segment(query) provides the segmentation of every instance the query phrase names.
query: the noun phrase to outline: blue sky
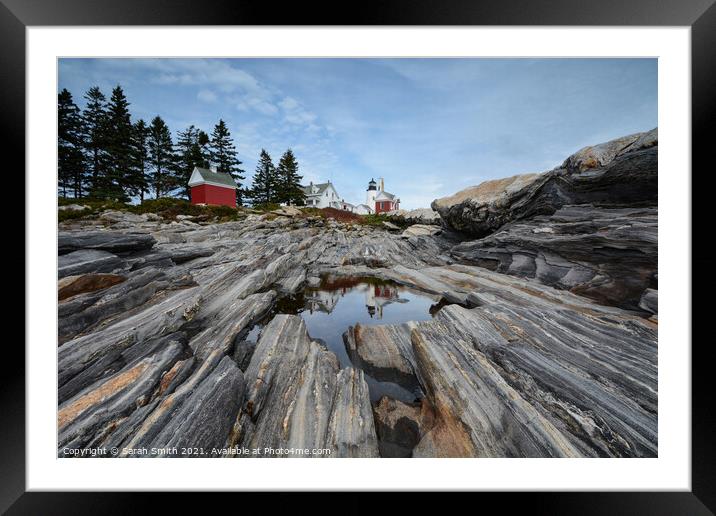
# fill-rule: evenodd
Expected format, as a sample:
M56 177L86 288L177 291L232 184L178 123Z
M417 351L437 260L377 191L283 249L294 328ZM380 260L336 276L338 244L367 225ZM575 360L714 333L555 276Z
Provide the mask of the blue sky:
M59 89L67 88L82 107L84 91L97 84L109 98L113 86L120 83L127 94L133 119L162 116L174 133L192 124L210 132L220 117L228 123L249 182L262 147L277 161L284 149L293 148L306 182L332 180L341 196L352 203L363 203L369 178L385 177L386 190L399 195L402 208L427 207L433 199L489 179L551 169L579 148L657 126L657 59L159 59L61 59L59 63Z

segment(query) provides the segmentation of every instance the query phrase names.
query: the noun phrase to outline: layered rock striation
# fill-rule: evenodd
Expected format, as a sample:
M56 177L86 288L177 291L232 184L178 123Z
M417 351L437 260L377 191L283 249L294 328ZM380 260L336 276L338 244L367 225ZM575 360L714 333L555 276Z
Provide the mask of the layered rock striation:
M471 235L452 249L450 254L459 261L479 265L496 271L535 279L540 282L587 296L600 302L635 310L644 310L641 299L647 289L657 290L658 180L658 138L655 129L583 149L567 158L561 166L543 174L532 174L487 182L447 198L437 199L433 204L447 226Z
M171 222L113 212L96 221L76 220L60 225L58 303L58 456L69 457L88 447L117 448L119 457L176 456L229 457L650 457L658 455L657 334L658 330L656 170L657 144L655 131L580 150L553 172L495 182L435 203L444 223L443 231L419 217L420 225L403 234L379 227L346 224L289 210L221 224L182 219ZM310 335L300 315L281 313L279 301L328 276L380 277L441 299L429 321L347 326L342 330L349 364L342 367L335 353ZM374 382L392 382L414 396L401 400L370 395ZM246 336L260 327L256 345L247 345ZM472 234L455 241L456 230Z

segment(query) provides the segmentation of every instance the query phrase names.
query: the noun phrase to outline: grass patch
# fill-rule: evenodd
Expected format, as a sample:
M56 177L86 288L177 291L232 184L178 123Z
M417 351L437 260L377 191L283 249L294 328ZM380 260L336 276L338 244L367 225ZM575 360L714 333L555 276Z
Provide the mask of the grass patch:
M257 211L264 212L269 212L275 210L281 209L281 205L277 203L265 203L261 204L253 205L252 208Z
M86 198L74 199L58 198L58 206L76 204L89 207L89 209L75 211L71 210L58 210L58 222L87 218L88 219L97 218L103 211L110 210L124 211L137 214L153 213L159 215L165 220L169 221L175 219L177 215L188 215L194 217L196 221L212 221L217 220L223 222L238 220L245 216L243 209L226 206L203 206L195 205L184 199L168 198L148 199L137 205L127 204L115 201L99 200Z
M362 217L363 219L363 224L373 226L383 226L383 222L388 222L403 229L404 229L411 225L404 220L404 219L391 216L384 214L370 214Z
M362 216L363 224L373 226L382 226L384 222L388 222L389 218L382 214L370 214Z
M58 221L61 222L70 220L74 220L86 218L96 218L102 211L109 210L122 210L127 211L131 210L132 206L128 204L118 201L102 199L84 198L66 198L58 197L58 206L78 205L87 207L89 209L79 210L58 210Z
M244 214L242 209L228 206L216 206L210 205L206 206L196 205L184 199L164 198L146 200L137 206L133 206L128 210L138 214L147 213L154 213L159 215L166 220L173 220L179 215L192 216L196 222L217 220L220 222L234 221L243 218Z

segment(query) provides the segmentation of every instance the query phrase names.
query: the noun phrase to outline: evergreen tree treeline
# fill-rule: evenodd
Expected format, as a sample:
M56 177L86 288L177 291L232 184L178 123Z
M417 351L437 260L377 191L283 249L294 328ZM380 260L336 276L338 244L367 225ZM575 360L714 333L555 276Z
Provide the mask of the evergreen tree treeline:
M262 149L257 167L253 177L252 186L246 193L254 205L276 204L283 203L293 205L304 205L305 195L300 185L302 178L298 173L298 163L291 149L287 150L280 159L278 166L274 165L270 156L266 150Z
M157 116L148 124L143 120L132 121L128 100L120 85L113 88L109 101L97 85L91 88L84 94L85 106L81 111L69 90L63 89L58 95L58 193L64 197L127 200L134 197L143 201L147 195L189 197L188 181L194 167L215 167L216 171L230 174L237 183L237 199L240 204L244 193L254 201L300 203L303 195L299 187L298 164L289 149L275 169L267 153L264 168L266 180L259 179L259 188L244 189L242 182L245 178L233 139L224 120L219 120L210 135L193 125L178 133L175 144L170 129L162 118Z

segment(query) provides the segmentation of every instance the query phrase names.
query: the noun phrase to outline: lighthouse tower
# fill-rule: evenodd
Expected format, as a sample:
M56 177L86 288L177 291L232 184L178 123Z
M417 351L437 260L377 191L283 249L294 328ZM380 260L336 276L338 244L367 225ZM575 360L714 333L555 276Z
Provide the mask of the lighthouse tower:
M370 207L371 209L375 209L375 198L378 192L377 187L377 183L372 178L368 185L366 196L366 205Z

